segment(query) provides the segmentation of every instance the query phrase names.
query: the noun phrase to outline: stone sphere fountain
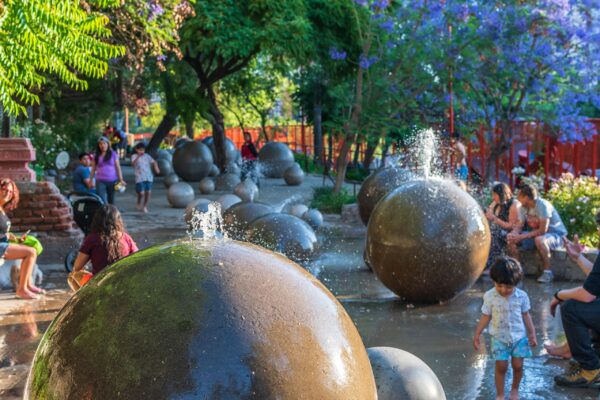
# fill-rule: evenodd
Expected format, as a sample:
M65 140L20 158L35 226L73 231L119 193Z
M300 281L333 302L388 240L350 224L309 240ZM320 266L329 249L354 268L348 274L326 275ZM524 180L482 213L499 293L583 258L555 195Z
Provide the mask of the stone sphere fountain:
M223 227L228 236L234 239L243 240L247 229L250 224L259 218L274 212L274 210L272 206L263 203L253 202L243 202L235 204L226 210L223 214Z
M357 199L360 217L364 224L367 225L371 214L377 203L390 192L402 184L410 180L415 178L414 174L405 168L395 167L387 167L379 169L372 173L363 183L358 194Z
M225 138L225 146L226 160L226 164L232 164L237 161L239 152L235 145L229 138ZM208 136L202 140L202 143L209 147L212 154L214 160L216 160L216 151L214 143L214 140L212 136Z
M238 183L234 188L233 193L239 197L245 202L253 202L257 198L259 194L259 190L257 186L251 179L247 178L242 182Z
M173 158L173 167L178 176L185 181L189 181L196 182L201 180L209 174L213 164L213 159L209 148L200 142L198 141L190 141L176 148Z
M167 198L170 205L176 208L185 208L188 204L194 200L194 190L188 183L184 182L177 182L170 186L167 192Z
M403 350L389 347L372 347L367 350L376 382L378 394L378 400L395 400L399 399L412 400L446 400L445 392L438 378L428 365L412 354Z
M282 178L286 170L290 167L294 165L294 158L293 154L287 145L279 142L268 142L259 150L259 160L262 172L266 177L273 178Z
M471 286L484 270L490 247L490 231L485 217L477 202L467 193L449 180L429 179L406 182L378 202L370 218L367 232L366 255L367 261L383 284L399 296L411 302L431 303L449 300Z
M315 231L322 227L323 223L323 216L321 212L319 210L315 209L310 209L304 213L301 218L311 226Z
M305 174L304 172L298 163L294 163L294 164L286 169L283 176L285 181L287 185L292 186L297 186L302 184L304 180Z
M257 219L249 225L246 235L246 240L250 242L284 254L291 259L295 261L305 261L310 260L317 249L318 244L316 235L310 226L304 221L297 217L288 214L272 213Z
M284 257L250 244L227 240L192 240L186 239L153 246L120 260L97 275L68 301L48 328L37 350L25 388L25 399L329 399L373 400L377 398L375 383L366 351L354 324L338 301L321 283L300 267Z

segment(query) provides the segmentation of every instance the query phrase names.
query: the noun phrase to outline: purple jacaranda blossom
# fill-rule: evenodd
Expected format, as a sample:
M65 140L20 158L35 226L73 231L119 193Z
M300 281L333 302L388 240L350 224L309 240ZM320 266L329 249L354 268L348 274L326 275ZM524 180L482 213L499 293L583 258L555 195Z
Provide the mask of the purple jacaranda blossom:
M167 58L167 56L162 54L160 55L159 55L156 57L157 61L165 61Z
M356 3L360 5L361 6L366 6L364 7L368 6L368 0L354 0L355 2Z
M379 58L375 56L370 56L370 57L364 54L361 54L359 61L359 66L363 69L367 69L379 60Z
M340 60L345 60L347 56L347 54L345 51L341 51L334 47L331 47L329 51L330 58L337 61Z
M148 2L149 6L148 21L151 21L165 13L164 10L160 4L153 2Z
M393 33L394 29L395 23L392 19L387 19L385 20L379 24L380 27L389 34Z

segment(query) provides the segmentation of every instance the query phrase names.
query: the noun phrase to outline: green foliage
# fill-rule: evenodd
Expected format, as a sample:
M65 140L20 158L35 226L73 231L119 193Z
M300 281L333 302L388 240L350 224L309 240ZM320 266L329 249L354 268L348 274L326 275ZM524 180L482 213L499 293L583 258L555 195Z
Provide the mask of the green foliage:
M356 203L356 196L349 194L344 188L339 192L335 193L332 187L315 187L314 196L310 204L310 207L319 209L322 213L341 213L342 206L348 204Z
M353 181L359 181L361 182L369 176L369 171L366 169L358 167L353 167L355 168L348 168L346 172L346 180Z
M15 127L15 134L20 137L29 138L36 152L36 159L33 165L37 175L41 170L56 169L55 160L59 152L69 150L69 142L67 136L62 132L58 131L54 131L50 125L40 120L36 120L32 122L28 121Z
M301 153L294 152L294 158L296 162L300 165L303 170L307 173L323 174L323 167L316 164L313 158L305 155Z
M562 175L560 179L556 182L546 194L546 199L552 203L561 217L570 235L574 234L578 234L581 242L597 249L599 244L595 216L600 208L600 188L598 181L595 177L584 177L574 178L572 174L567 173Z
M85 78L103 78L108 69L107 60L123 55L126 51L123 47L110 44L105 41L112 35L106 26L109 21L108 17L100 12L84 10L79 0L39 0L35 1L13 0L5 2L0 9L0 101L7 112L14 114L25 112L25 105L39 103L37 92L46 79L46 75L51 74L75 90L85 90L89 86ZM120 5L120 0L99 0L94 3L102 7L110 7Z

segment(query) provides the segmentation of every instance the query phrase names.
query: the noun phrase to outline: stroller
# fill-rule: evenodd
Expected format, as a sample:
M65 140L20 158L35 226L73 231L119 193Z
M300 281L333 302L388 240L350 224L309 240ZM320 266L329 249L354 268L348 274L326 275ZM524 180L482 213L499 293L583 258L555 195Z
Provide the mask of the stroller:
M82 230L85 235L89 234L90 225L97 210L105 204L102 198L96 194L92 193L72 192L67 195L67 200L72 205L74 220L78 227ZM67 272L71 272L76 258L78 254L78 249L76 249L71 251L66 255L64 264Z

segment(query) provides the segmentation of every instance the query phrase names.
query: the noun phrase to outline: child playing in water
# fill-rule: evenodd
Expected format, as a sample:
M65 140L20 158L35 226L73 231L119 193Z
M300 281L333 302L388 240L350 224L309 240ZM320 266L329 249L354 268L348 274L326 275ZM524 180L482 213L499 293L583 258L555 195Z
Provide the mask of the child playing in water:
M157 175L160 171L156 162L151 156L145 153L145 144L141 142L134 147L135 154L133 154L131 159L135 171L135 175L137 198L137 209L146 213L148 212L147 205L150 198L153 180L152 167Z
M519 398L518 391L523 374L523 359L532 355L530 346L535 347L537 343L535 329L529 312L530 308L530 302L527 294L516 287L523 277L523 272L518 260L504 256L496 259L490 270L490 276L494 283L495 287L484 294L484 300L482 308L482 315L476 329L473 340L474 349L480 350L480 335L490 322L491 347L492 353L496 361L495 372L496 400L504 399L504 389L505 377L508 367L508 361L510 358L513 370L513 379L509 400L515 400Z

